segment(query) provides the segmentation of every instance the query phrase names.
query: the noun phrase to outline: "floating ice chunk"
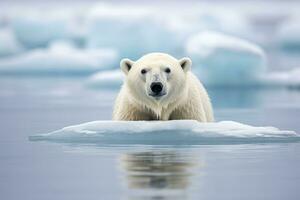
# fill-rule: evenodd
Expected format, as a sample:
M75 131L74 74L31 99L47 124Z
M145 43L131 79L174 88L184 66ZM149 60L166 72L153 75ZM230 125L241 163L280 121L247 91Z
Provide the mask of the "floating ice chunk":
M0 73L5 74L28 74L32 75L37 74L43 74L47 75L56 74L72 75L89 74L97 72L95 71L105 70L109 69L114 68L117 60L117 54L114 50L108 49L80 49L76 48L68 43L62 42L52 43L49 48L45 49L40 49L28 51L28 52L15 57L6 58L0 60Z
M273 127L255 127L231 121L225 121L214 123L201 123L191 120L177 120L173 121L96 121L67 127L50 133L31 136L29 139L35 141L39 140L46 141L73 143L95 143L126 144L151 144L156 145L164 144L168 145L179 144L217 144L240 143L280 142L287 142L300 141L300 136L292 131L283 131Z
M287 71L284 71L272 72L265 76L264 80L266 85L273 86L278 86L295 87L300 87L300 69L298 68Z
M283 24L280 28L278 32L277 40L281 49L288 52L300 52L300 28L299 19L293 19Z
M97 73L93 75L88 79L87 84L89 87L96 88L108 89L115 88L119 88L123 82L124 76L121 70L113 70L109 71L105 71Z
M23 49L22 45L17 41L14 34L11 29L7 28L1 28L0 31L0 57L4 57L13 55L21 52Z
M256 84L260 80L260 76L265 73L266 63L264 51L256 45L247 41L234 37L215 32L205 31L192 36L188 41L186 45L186 51L188 55L190 55L193 61L194 70L200 77L205 84L214 86L243 85L249 85Z

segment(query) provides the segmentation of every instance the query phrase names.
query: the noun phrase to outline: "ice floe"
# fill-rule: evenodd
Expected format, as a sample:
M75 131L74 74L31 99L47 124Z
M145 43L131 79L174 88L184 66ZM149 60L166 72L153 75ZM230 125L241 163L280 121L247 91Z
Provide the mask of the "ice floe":
M95 121L67 127L49 133L30 136L29 140L36 141L48 141L69 143L122 144L146 144L159 145L163 144L167 145L184 144L223 144L246 143L282 142L291 142L300 141L300 136L296 133L292 131L280 130L274 127L257 127L243 124L231 121L224 121L213 123L202 123L192 120L178 120L174 121Z
M263 74L265 74L266 66L266 60L264 51L258 46L252 43L242 39L220 33L208 31L201 32L191 37L186 44L186 51L193 61L193 69L205 84L214 86L243 85L250 85L257 84Z
M58 74L72 75L89 74L94 73L98 71L105 70L113 68L118 65L118 59L117 52L111 49L79 49L66 42L57 42L52 44L51 44L49 48L32 50L17 56L6 58L0 60L0 74L47 74L45 75Z

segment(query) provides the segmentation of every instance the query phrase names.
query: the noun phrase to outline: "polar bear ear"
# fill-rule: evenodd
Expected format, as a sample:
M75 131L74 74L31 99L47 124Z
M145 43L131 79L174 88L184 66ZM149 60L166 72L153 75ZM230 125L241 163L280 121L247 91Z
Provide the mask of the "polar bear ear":
M131 69L134 63L135 62L127 58L123 59L122 59L120 63L120 66L122 70L125 74L126 76L128 73Z
M179 63L180 65L185 72L189 71L191 69L192 63L191 59L187 57L185 57L181 59L180 58Z

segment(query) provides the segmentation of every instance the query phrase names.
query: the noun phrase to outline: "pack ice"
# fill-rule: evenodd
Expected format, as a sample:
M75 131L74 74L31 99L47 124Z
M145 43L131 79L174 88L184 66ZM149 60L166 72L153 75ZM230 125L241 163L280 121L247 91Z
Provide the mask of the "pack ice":
M272 127L257 127L243 124L231 121L224 121L213 123L202 123L192 120L176 120L174 121L95 121L77 125L66 127L56 131L44 134L30 136L29 139L33 141L48 141L68 143L84 143L107 144L146 144L159 145L163 144L167 145L182 144L224 144L247 143L281 142L291 142L300 141L299 135L292 131L279 130L279 129Z

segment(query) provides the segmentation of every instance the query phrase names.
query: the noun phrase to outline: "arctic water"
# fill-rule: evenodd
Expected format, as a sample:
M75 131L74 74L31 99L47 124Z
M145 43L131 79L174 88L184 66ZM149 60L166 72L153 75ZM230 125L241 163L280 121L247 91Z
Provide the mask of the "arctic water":
M298 188L300 177L300 142L276 143L233 144L211 145L146 145L131 144L125 145L70 144L42 142L32 142L27 139L31 135L50 132L67 126L97 120L110 120L113 102L118 90L90 90L82 85L83 78L31 78L1 77L0 116L1 121L0 170L0 182L1 198L6 199L145 199L270 199L298 199L300 195ZM299 117L300 113L300 94L297 90L277 89L264 90L246 89L209 89L215 109L216 120L231 120L257 126L274 126L283 130L292 130L300 133Z

